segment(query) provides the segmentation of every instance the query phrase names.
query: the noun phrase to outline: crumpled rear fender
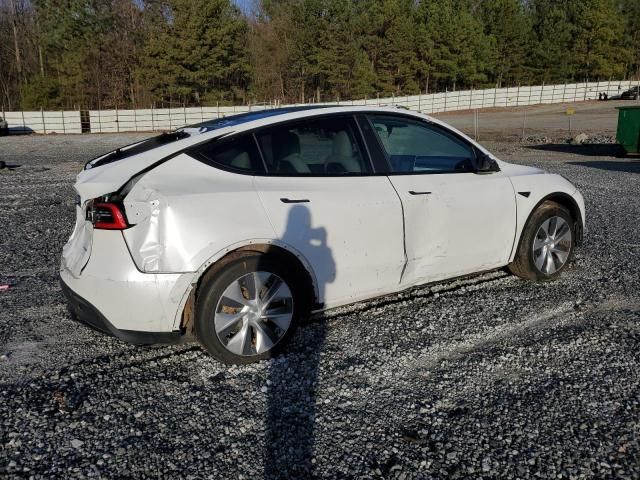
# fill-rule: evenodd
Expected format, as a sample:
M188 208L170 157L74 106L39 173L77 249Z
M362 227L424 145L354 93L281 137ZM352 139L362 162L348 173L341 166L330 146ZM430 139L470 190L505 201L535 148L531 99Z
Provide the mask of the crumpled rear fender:
M124 231L124 237L136 266L144 273L172 273L197 272L212 256L233 244L254 239L273 239L275 235L261 202L253 187L253 177L224 171L205 164L185 154L180 154L143 175L132 188L124 199L124 204L128 221L135 225Z

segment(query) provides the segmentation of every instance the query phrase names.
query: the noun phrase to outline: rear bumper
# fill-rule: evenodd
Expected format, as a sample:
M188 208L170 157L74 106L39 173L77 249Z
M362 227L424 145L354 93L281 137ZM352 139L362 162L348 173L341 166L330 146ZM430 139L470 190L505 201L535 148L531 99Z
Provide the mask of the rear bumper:
M76 293L60 277L60 283L62 291L67 301L69 313L74 320L78 321L99 332L116 337L129 343L139 345L162 344L171 344L180 343L183 338L183 334L179 331L165 332L156 332L138 331L118 329L105 318L98 309L85 299Z
M102 230L94 230L90 241L90 256L84 265L75 272L67 266L68 258L74 259L74 252L67 249L61 263L60 278L64 285L63 290L70 301L71 310L78 319L98 330L135 343L166 343L181 330L182 311L181 302L190 289L189 281L193 274L145 274L137 270L120 231Z

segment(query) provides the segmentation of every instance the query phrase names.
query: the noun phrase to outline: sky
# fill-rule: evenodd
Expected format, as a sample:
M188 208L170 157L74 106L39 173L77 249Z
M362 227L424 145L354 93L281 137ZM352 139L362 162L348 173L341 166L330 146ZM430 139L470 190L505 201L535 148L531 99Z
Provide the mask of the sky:
M243 12L248 13L251 9L253 2L253 0L233 0L234 2Z

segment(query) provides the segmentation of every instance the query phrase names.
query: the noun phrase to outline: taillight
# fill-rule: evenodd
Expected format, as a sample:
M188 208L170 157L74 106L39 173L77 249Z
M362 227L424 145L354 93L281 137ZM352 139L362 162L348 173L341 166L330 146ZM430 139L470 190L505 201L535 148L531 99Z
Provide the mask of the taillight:
M121 205L111 202L102 202L94 200L91 200L87 206L86 215L86 219L92 222L95 229L99 229L122 230L128 228L126 217Z

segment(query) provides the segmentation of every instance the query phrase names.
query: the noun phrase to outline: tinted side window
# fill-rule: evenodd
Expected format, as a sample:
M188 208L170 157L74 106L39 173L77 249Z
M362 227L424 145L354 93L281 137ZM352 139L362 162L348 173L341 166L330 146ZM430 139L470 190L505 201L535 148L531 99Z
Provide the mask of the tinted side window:
M411 119L395 116L373 115L370 119L390 162L392 172L398 173L405 172L426 173L461 172L473 170L473 164L475 153L472 147L444 129Z
M289 123L264 130L257 135L259 144L262 151L268 172L277 175L303 175L312 176L362 174L370 172L370 167L360 147L353 118L330 117Z
M247 173L253 173L265 171L261 161L252 135L243 135L227 139L215 140L200 147L195 152L199 159L209 164L231 170Z

